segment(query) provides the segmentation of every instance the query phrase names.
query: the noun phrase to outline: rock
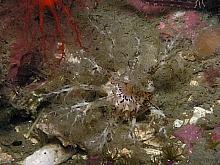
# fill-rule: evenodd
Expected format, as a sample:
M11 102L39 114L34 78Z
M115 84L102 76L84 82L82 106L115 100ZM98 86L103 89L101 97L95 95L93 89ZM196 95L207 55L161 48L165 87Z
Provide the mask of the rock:
M25 159L23 162L20 163L23 165L57 165L64 162L73 156L73 151L68 151L64 149L61 145L57 144L49 144L45 146L36 151L31 155L26 158Z
M14 160L11 155L8 154L3 152L1 148L0 149L0 164L11 164Z

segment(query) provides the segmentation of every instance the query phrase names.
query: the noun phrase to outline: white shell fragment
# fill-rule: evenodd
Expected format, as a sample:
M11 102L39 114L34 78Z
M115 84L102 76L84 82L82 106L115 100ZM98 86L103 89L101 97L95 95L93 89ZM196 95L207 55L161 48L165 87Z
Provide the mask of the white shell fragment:
M151 110L151 114L149 115L157 117L158 118L165 118L165 115L162 110L158 109L154 107L151 107L150 110Z
M198 120L198 119L202 118L206 116L206 114L212 114L213 113L213 109L211 107L209 112L209 110L206 110L200 107L194 107L193 114L193 115L189 122L191 124L196 124Z
M190 86L195 87L199 86L199 85L198 81L194 80L191 80L190 82Z
M157 149L150 148L146 148L144 149L148 155L152 155L155 156L163 154L162 153L162 151Z
M184 121L179 119L176 119L173 124L174 129L175 128L178 128L182 126L184 123Z
M57 144L50 144L48 145L47 145L34 152L33 154L29 156L23 161L22 165L57 165L63 162L64 162L70 158L73 154L73 153L65 151L65 150L61 145Z

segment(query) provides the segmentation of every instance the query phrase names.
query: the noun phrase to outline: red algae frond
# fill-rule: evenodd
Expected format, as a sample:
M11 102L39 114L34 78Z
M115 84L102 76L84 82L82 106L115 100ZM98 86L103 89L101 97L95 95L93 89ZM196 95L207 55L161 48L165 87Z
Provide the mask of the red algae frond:
M37 9L39 13L39 25L40 31L42 38L44 38L45 32L45 14L47 10L51 13L55 21L56 25L56 32L59 37L59 41L60 40L63 42L65 42L64 32L63 32L61 23L62 21L62 16L59 14L58 9L61 9L62 14L67 17L68 24L74 33L76 37L75 36L76 44L77 42L80 47L84 47L82 45L82 41L80 32L79 27L74 18L73 14L71 10L71 7L67 6L62 0L26 0L25 3L27 15L26 17L25 24L30 24L33 18L32 18L35 14L35 9Z
M189 124L187 125L186 125L182 127L178 130L174 132L174 136L181 141L186 144L187 147L189 152L191 153L193 148L193 146L202 136L202 131L199 127L194 124Z
M64 46L66 43L66 39L64 30L62 28L62 20L65 16L69 27L75 37L75 41L82 49L83 47L81 35L78 24L75 20L72 12L72 8L71 3L75 3L81 7L83 6L86 7L86 0L78 1L68 1L68 2L61 0L22 0L18 3L21 5L16 11L16 14L19 20L20 19L24 18L23 28L12 47L11 53L10 66L8 76L8 80L12 83L18 85L26 85L22 80L26 80L30 83L32 78L36 73L25 71L25 68L31 70L36 70L33 72L38 72L39 67L44 65L41 65L49 59L53 64L61 61L65 55L64 50ZM47 17L49 12L54 20L55 24L55 29L52 24L51 26L48 18ZM56 50L61 56L58 62L55 55ZM61 43L57 49L56 48L57 43ZM32 66L28 64L34 64ZM39 55L39 57L36 56Z

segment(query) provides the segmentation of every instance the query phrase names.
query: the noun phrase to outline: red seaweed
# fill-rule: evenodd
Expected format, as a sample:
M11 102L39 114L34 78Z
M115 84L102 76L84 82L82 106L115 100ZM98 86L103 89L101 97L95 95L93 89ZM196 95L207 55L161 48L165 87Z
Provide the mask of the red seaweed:
M8 79L12 84L22 86L31 83L33 76L35 78L40 66L49 59L50 60L55 60L56 64L58 62L55 56L55 52L60 50L56 50L61 48L61 47L57 48L57 43L62 43L62 46L66 43L64 30L62 28L63 18L65 17L67 21L67 25L69 26L75 37L75 41L82 49L83 47L81 33L77 21L76 21L72 12L72 4L75 3L81 8L86 6L87 0L66 1L60 0L22 0L18 3L21 4L17 10L16 9L17 16L15 17L24 22L23 30L19 33L21 33L15 42L12 46L10 62L10 66L8 74ZM49 19L51 15L55 23L56 28L54 30L51 24L52 20ZM62 51L59 53L63 56L59 59L63 59L65 55ZM46 20L50 20L50 22L46 22ZM24 18L24 20L21 19ZM39 55L39 57L36 56Z
M202 131L199 127L194 124L189 124L187 125L186 125L182 127L178 130L174 132L174 136L181 141L186 144L187 147L189 152L191 153L193 148L193 146L202 136Z

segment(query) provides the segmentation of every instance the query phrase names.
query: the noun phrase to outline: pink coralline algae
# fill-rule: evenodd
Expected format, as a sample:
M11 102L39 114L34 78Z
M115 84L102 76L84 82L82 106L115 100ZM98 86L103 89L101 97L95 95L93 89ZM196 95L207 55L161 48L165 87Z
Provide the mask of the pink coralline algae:
M188 11L190 12L185 12L184 18L185 24L186 35L193 37L195 36L195 33L197 29L203 25L201 18L201 16L198 12L194 11Z
M190 12L186 12L184 16L184 18L186 25L188 29L193 30L199 25L201 24L201 16L197 13L199 12L192 11L188 11Z
M189 152L191 153L193 148L193 146L202 136L202 131L199 127L194 124L188 124L182 127L178 130L174 132L174 136L179 140L186 144L187 147Z
M195 38L195 36L199 29L201 29L206 24L202 21L202 17L199 12L193 11L186 11L182 12L176 12L168 14L165 21L160 23L159 27L160 33L162 38L173 37L179 35L184 38L191 39L189 40L194 40Z

